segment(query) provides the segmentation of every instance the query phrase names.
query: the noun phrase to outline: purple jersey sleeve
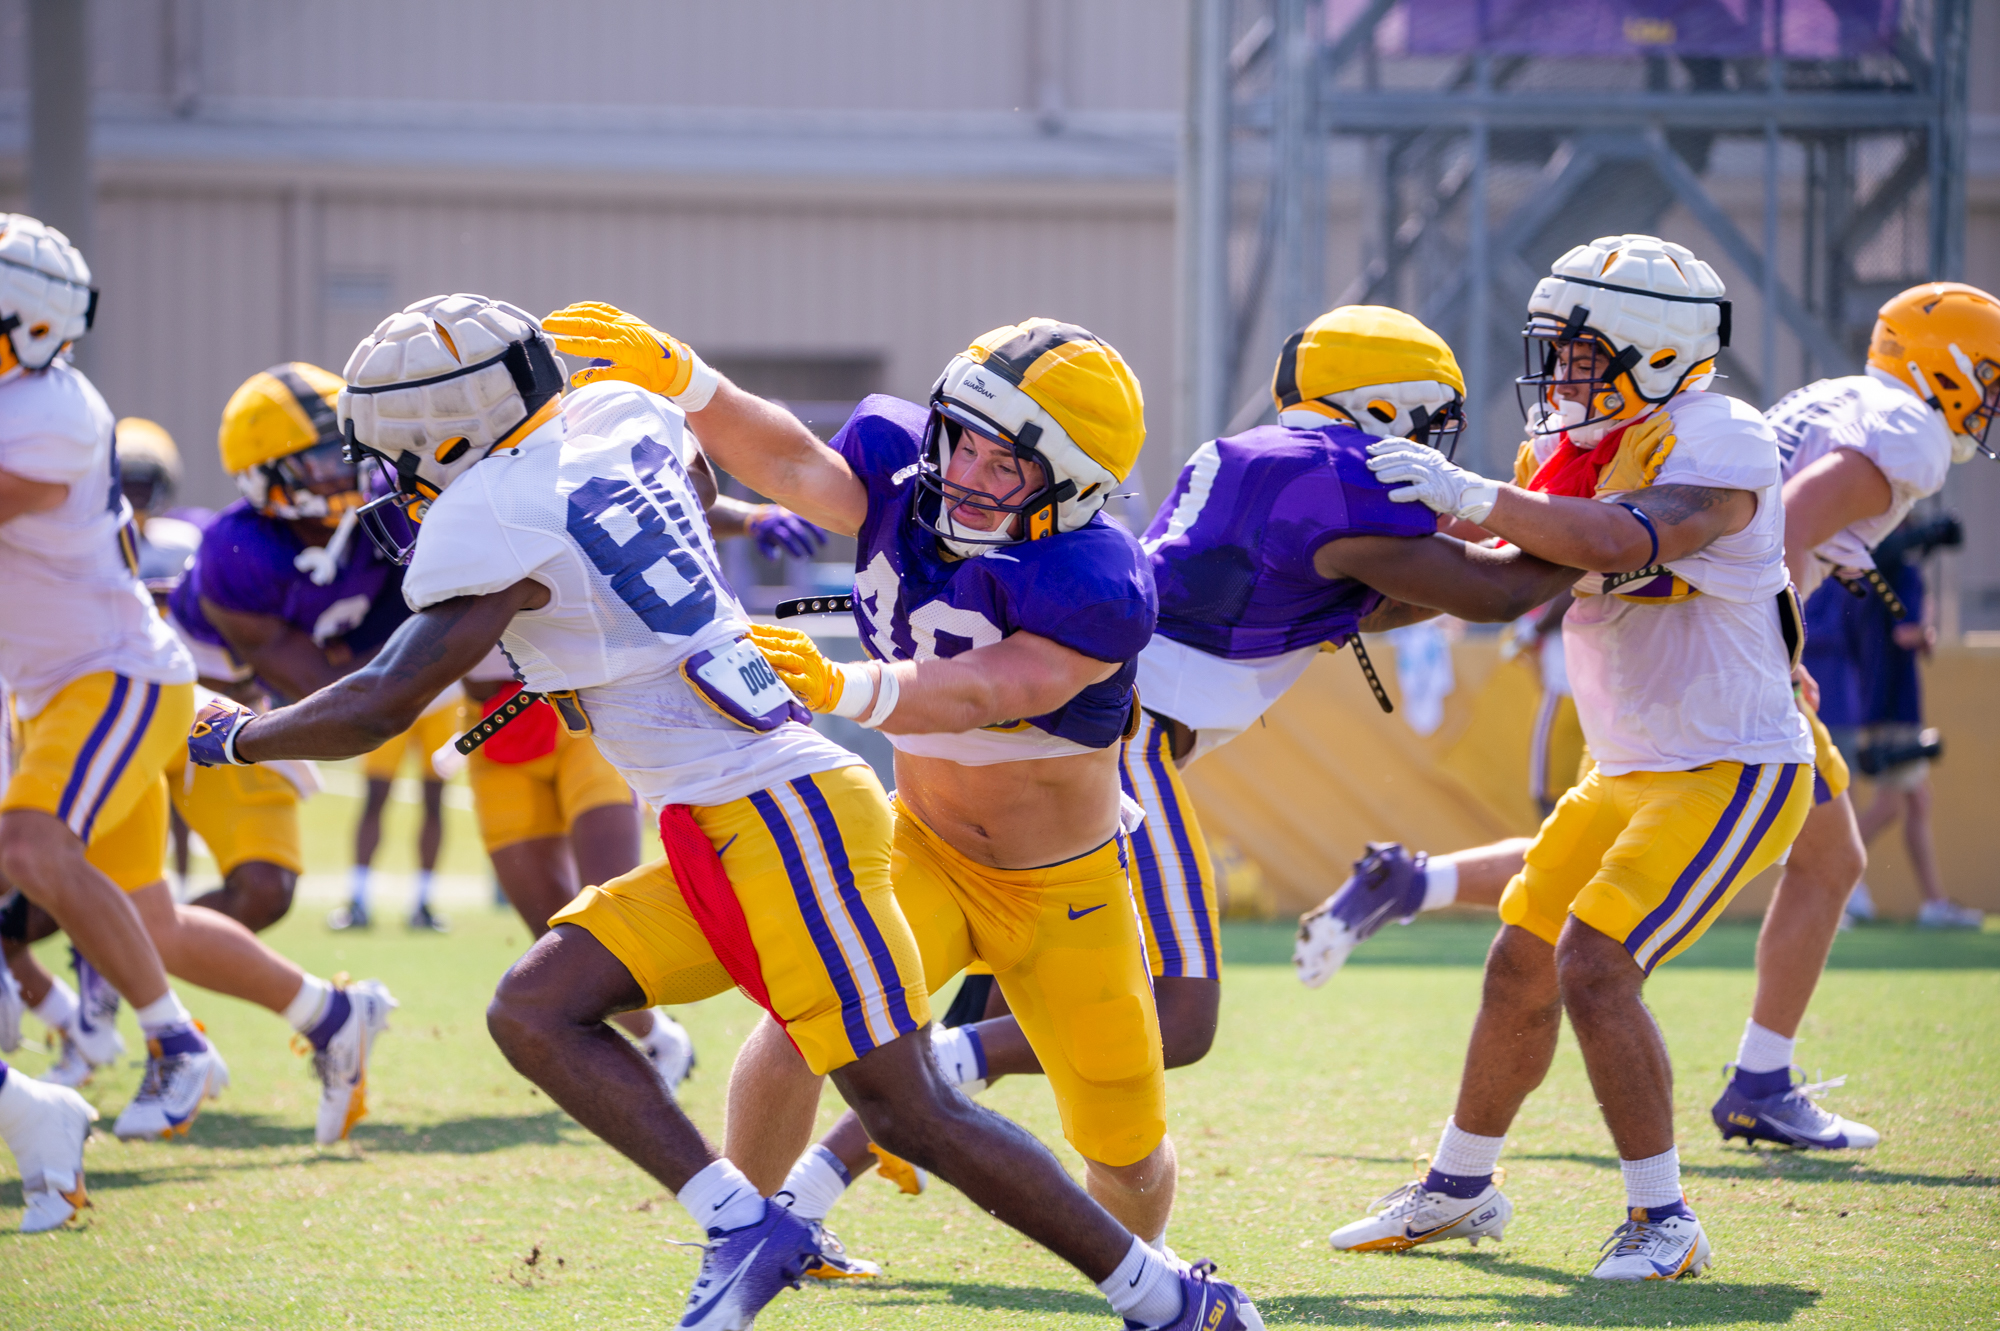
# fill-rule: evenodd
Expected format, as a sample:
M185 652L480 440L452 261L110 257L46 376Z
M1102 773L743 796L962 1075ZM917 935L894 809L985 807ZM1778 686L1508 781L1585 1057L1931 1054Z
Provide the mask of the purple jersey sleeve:
M910 477L906 470L916 465L924 428L928 418L927 407L879 393L863 399L829 445L845 459L867 490L870 513L903 502Z
M183 585L192 584L195 595L225 609L242 613L283 617L286 586L301 576L292 564L301 545L286 529L255 511L245 500L238 500L221 512L207 530Z

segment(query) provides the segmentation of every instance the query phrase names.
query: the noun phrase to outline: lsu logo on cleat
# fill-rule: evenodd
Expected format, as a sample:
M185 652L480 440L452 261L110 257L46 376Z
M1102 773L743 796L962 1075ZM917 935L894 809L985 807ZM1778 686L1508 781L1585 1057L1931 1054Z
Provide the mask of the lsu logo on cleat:
M1748 1128L1753 1128L1757 1126L1758 1121L1755 1116L1733 1111L1727 1115L1728 1120L1735 1125Z

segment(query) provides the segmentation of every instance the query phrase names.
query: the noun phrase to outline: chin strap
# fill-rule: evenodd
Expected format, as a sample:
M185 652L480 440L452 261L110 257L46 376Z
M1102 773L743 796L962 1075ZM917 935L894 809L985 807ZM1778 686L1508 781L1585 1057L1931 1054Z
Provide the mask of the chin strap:
M337 575L347 547L359 522L360 512L359 508L350 508L342 516L332 537L325 547L306 547L295 556L294 567L307 574L313 585L323 587L331 584Z

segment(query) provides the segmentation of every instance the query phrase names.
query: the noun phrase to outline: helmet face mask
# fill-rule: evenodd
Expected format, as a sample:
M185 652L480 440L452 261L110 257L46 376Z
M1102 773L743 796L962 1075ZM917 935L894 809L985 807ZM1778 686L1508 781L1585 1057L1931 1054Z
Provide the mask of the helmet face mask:
M1053 486L1048 479L1055 474L1046 457L1034 447L1042 431L1032 421L1016 434L987 418L934 392L915 479L919 494L914 516L919 526L939 537L953 551L969 558L988 549L1053 535L1058 504L1079 494L1075 481L1066 478ZM950 479L952 457L966 433L1007 449L1022 467L1023 481L1001 495ZM955 516L965 510L997 517L991 529L970 525Z
M347 458L344 444L330 440L257 466L250 485L261 483L263 498L252 500L266 515L289 520L318 520L329 526L337 526L343 516L361 505L359 468Z

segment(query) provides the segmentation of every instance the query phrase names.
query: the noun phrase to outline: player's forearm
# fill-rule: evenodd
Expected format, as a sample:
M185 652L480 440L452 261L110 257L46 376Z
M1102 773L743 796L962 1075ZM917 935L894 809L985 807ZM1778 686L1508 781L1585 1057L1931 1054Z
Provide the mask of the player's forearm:
M978 651L957 658L893 663L888 667L896 672L899 694L895 709L879 729L900 734L955 733L1046 714L1068 702L1082 685L1068 678L1053 678L1030 670L997 668L1001 662L973 660Z
M713 534L718 540L748 535L748 519L755 506L745 501L726 496L720 496L708 507L707 516Z
M254 762L282 759L338 760L369 753L413 725L429 698L415 701L395 697L365 670L340 680L300 701L251 720L238 733L234 750L243 760Z
M818 440L797 418L778 406L739 389L725 378L721 381L707 406L688 417L704 449L722 468L751 487L819 525L849 536L857 532L866 510L866 492L840 456Z
M1357 631L1371 634L1380 633L1435 618L1443 612L1437 609L1386 597L1378 606L1358 622Z
M1629 572L1647 566L1653 545L1644 526L1623 507L1591 500L1526 491L1511 485L1501 485L1493 510L1480 525L1502 538L1550 564L1603 573Z
M21 516L48 511L61 505L68 496L68 486L60 483L38 482L0 468L0 525Z

